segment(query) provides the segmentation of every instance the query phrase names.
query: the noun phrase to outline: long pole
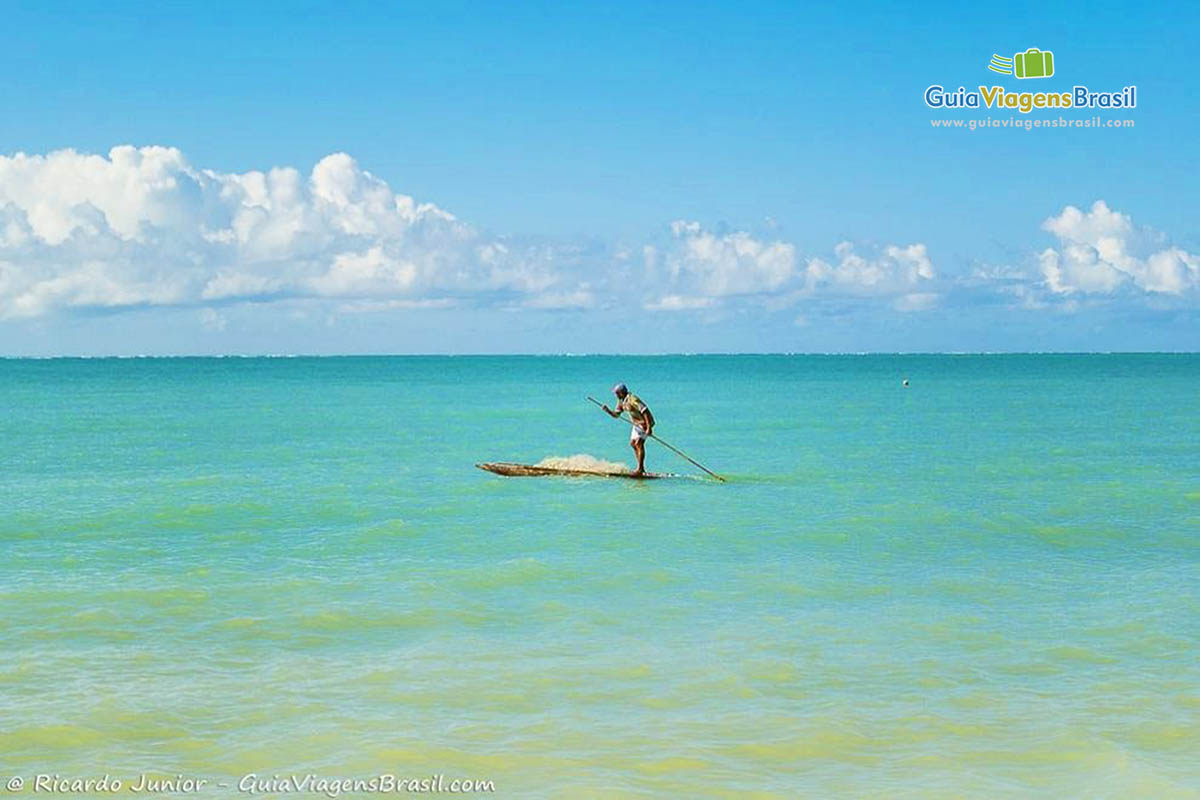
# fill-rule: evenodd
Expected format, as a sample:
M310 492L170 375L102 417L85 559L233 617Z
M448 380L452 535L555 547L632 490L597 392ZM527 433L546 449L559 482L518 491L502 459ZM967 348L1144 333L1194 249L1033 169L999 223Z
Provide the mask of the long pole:
M726 482L726 479L712 471L678 449L654 434L650 432L649 436L672 451L719 481ZM602 409L604 409L604 405L591 396L587 396L587 399Z

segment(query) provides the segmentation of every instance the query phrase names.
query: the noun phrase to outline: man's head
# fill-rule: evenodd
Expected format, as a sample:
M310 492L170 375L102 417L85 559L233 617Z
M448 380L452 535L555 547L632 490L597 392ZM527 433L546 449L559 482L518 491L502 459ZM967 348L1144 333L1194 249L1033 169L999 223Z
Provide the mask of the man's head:
M619 399L623 399L628 393L628 389L624 383L619 383L614 386L612 390L615 396Z

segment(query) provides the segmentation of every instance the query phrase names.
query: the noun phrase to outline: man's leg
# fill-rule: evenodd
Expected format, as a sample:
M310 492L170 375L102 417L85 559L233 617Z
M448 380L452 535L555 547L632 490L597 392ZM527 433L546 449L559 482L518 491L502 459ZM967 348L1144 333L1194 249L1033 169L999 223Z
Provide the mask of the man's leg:
M645 442L643 439L638 439L631 442L637 458L637 467L635 474L639 475L644 474Z

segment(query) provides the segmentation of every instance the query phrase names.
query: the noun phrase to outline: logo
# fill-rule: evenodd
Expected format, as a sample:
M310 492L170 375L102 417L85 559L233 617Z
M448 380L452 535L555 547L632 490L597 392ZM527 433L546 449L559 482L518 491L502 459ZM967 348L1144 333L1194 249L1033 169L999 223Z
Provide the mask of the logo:
M1046 78L1054 75L1055 71L1053 52L1043 51L1036 48L1030 48L1022 53L1017 53L1011 58L993 54L987 69L997 73L1012 75L1019 79Z
M1058 111L1064 109L1132 109L1137 107L1137 85L1128 85L1114 91L1094 91L1086 85L1047 86L1045 91L1011 91L999 85L978 85L974 90L959 84L956 90L939 83L928 86L924 94L926 107L940 109L976 109L1009 110L1024 114ZM986 68L992 72L1021 79L1043 79L1056 77L1056 59L1052 51L1031 47L1010 57L993 54Z

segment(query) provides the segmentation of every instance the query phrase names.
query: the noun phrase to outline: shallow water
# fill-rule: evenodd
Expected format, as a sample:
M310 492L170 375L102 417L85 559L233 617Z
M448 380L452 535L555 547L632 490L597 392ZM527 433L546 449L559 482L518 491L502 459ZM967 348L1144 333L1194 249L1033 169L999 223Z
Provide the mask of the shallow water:
M0 501L0 776L182 774L234 783L246 773L359 777L382 773L494 779L498 796L1200 797L1200 661L1200 356L833 356L0 360ZM471 465L583 454L631 465L627 431L584 400L623 380L653 407L660 435L732 481L499 478ZM689 465L651 442L648 469L695 473Z

